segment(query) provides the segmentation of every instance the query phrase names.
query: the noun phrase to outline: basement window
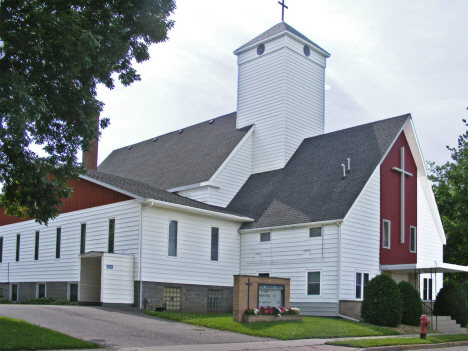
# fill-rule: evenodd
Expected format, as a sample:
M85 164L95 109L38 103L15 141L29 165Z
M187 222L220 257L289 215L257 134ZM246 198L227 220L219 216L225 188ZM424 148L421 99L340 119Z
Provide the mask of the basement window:
M181 308L181 288L179 287L164 287L164 302L166 305L166 309L169 310L180 310Z
M68 299L72 302L77 302L78 300L78 284L76 283L70 283L69 286Z
M46 296L46 284L44 283L38 283L37 286L37 297L40 298L45 298Z
M223 292L222 290L208 289L207 302L207 310L210 311L218 311L222 310L223 300Z

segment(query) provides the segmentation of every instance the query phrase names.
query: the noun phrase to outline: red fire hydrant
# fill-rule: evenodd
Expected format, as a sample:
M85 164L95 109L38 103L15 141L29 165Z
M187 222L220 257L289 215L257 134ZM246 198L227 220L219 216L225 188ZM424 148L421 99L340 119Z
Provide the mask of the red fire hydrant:
M428 320L426 315L422 315L420 319L420 339L426 339L427 330L426 332L426 330L427 326L431 324Z

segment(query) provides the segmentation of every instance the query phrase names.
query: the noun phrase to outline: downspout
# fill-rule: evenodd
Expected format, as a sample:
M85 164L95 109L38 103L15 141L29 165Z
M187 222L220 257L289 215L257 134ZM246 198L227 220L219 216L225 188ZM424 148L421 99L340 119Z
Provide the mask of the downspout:
M341 317L340 312L340 307L341 287L341 240L342 232L341 227L342 229L341 223L337 222L338 230L338 257L337 261L338 275L337 283L338 285L337 290L338 294L337 299L337 315Z
M145 207L144 208L141 204L140 211L140 223L139 244L139 280L140 284L139 291L139 308L142 309L143 303L143 295L142 290L143 286L142 281L142 242L143 236L142 238L143 232L143 210L153 206L155 202L151 202L151 204Z

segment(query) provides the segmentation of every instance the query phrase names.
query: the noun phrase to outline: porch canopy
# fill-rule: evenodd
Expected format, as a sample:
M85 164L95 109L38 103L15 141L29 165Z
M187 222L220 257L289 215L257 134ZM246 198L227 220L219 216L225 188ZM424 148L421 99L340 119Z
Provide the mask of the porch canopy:
M456 273L463 272L468 273L468 266L464 266L446 263L438 263L434 261L433 265L421 263L411 264L384 265L380 265L380 271L392 271L396 273L414 273L416 272L420 274L425 273Z

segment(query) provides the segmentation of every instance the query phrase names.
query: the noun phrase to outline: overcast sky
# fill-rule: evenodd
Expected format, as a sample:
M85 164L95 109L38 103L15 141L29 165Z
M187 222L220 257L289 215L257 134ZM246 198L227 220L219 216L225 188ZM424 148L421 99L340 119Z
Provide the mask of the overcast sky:
M326 76L325 128L328 132L408 113L412 114L425 159L445 163L450 157L445 145L457 146L457 136L466 130L461 120L468 117L468 0L419 1L415 0L360 0L286 0L285 21L331 54L327 61ZM236 110L237 90L237 61L233 51L281 21L281 7L276 0L178 0L174 16L175 26L169 33L169 41L150 47L151 60L135 66L143 79L129 87L118 85L112 91L100 86L97 97L106 104L102 116L111 118L111 125L102 132L99 148L99 162L103 161L112 150L195 124Z

